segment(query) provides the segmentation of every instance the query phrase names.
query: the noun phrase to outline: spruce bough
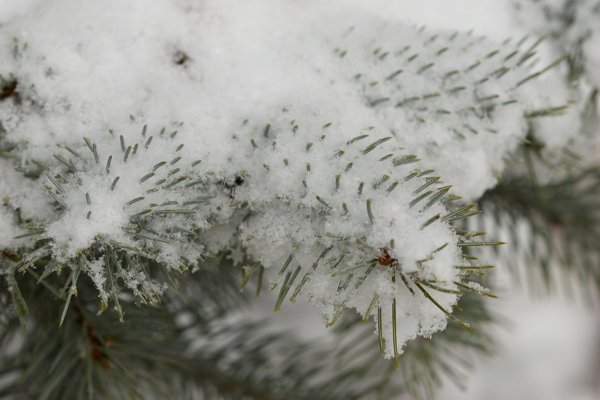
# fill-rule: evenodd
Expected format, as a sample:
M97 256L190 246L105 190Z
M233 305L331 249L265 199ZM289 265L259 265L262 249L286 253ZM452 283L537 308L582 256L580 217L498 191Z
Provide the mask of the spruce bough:
M555 202L555 197L540 196L553 185L536 177L546 158L578 139L578 128L566 134L537 121L579 121L576 90L566 86L560 73L571 56L562 54L542 65L536 57L543 38L512 39L499 43L464 32L433 31L352 13L337 22L337 16L323 14L315 24L312 12L297 10L297 20L276 41L263 24L240 25L222 4L199 11L156 0L150 8L138 1L114 4L122 20L94 6L65 1L36 11L48 27L27 36L20 32L36 21L35 15L1 28L0 167L3 173L0 246L1 344L17 343L15 352L0 352L4 375L16 370L20 376L1 389L0 396L21 394L42 398L188 397L201 392L207 397L296 398L364 398L368 395L389 396L404 390L414 397L432 397L443 372L461 386L466 375L458 372L473 352L492 353L491 322L484 299L492 297L487 279L491 256L479 258L478 248L504 244L471 228L480 212L476 203L487 189L495 186L513 157L534 143L550 151L527 163L528 170L508 169L509 179L483 198L491 213L501 215L507 204L525 204L520 218L530 219L535 201ZM334 347L310 346L284 332L273 333L241 312L249 293L258 295L273 290L273 310L292 314L297 299L308 299L340 342ZM82 35L79 45L62 26L62 7L71 7ZM92 38L115 39L114 31L126 38L115 52ZM219 15L233 34L221 36L220 18L197 24L196 16ZM236 38L241 34L261 38L251 54ZM141 25L130 18L136 9L146 17ZM110 62L98 63L93 54L103 54ZM187 27L186 35L172 28L178 25ZM520 182L509 191L505 182ZM583 209L592 212L591 201Z

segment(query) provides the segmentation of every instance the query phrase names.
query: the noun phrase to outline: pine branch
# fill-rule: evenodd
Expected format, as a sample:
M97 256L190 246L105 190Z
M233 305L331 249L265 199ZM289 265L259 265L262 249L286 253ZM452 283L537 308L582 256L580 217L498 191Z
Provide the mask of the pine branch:
M513 3L519 17L526 18L528 29L533 30L552 41L554 47L563 52L570 54L568 61L568 81L576 84L584 77L589 78L590 69L594 69L593 64L589 62L589 53L588 43L592 37L599 34L598 25L600 21L600 8L597 2L590 0L536 1L526 0ZM529 17L533 14L539 16L533 20Z
M121 299L122 308L127 318L121 323L115 314L97 316L94 309L96 301L90 281L80 282L79 296L73 299L62 328L57 328L56 319L61 310L53 294L30 279L22 281L23 294L28 301L40 305L29 316L31 332L22 336L15 312L2 319L2 348L12 347L11 352L2 352L0 375L7 377L9 384L1 389L0 397L64 399L77 398L146 398L150 393L156 398L191 398L201 392L208 398L301 399L362 398L353 382L359 367L337 371L332 369L327 347L300 342L289 332L276 333L265 331L260 321L247 322L237 317L232 320L243 301L232 284L231 268L226 263L216 270L203 268L188 279L183 293L169 295L162 306L138 308L129 296ZM322 381L322 376L327 376L337 384ZM50 280L62 279L58 275Z
M592 168L549 184L536 185L529 177L507 178L483 197L481 204L486 211L496 215L495 219L499 225L508 228L515 239L520 237L508 245L527 248L534 265L541 269L543 279L547 286L551 285L552 279L550 270L552 262L556 262L564 269L571 272L585 284L593 283L600 288L600 204L598 200L600 193L600 169ZM526 222L533 237L524 239L516 231L517 224L522 221ZM544 248L539 248L541 242Z
M238 284L207 271L205 260L231 256L244 265L240 291L254 285L260 294L264 278L279 293L275 311L303 295L318 307L328 326L335 326L346 308L355 308L365 321L373 316L377 324L371 341L404 372L403 390L414 396L431 395L440 382L440 371L459 381L452 368L461 357L448 350L462 343L468 348L486 350L487 339L463 339L464 333L476 333L462 315L485 327L490 317L469 299L474 311L458 315L453 308L466 291L494 298L477 280L489 266L469 256L468 248L503 244L475 239L481 232L462 231L452 224L480 214L474 203L453 208L448 204L457 198L429 165L445 170L474 198L493 181L493 172L502 165L501 156L515 146L514 137L525 137L525 119L560 115L568 106L560 94L547 103L538 93L540 77L563 62L566 56L534 71L536 48L541 41L497 44L468 34L431 33L401 24L391 27L378 20L375 28L362 26L324 39L341 45L331 50L318 38L324 68L312 78L330 85L332 93L347 93L338 112L332 107L284 105L268 100L283 112L249 114L258 121L215 132L217 141L191 136L180 143L177 131L152 134L152 127L128 134L131 123L162 108L134 110L126 124L116 120L117 129L77 141L60 132L56 150L46 153L32 141L3 149L1 154L20 176L46 189L36 218L20 219L21 200L11 194L4 204L23 230L14 249L3 249L1 305L8 309L4 318L8 339L18 337L17 326L30 329L16 355L6 354L6 361L21 374L22 386L10 384L5 390L41 398L101 396L143 398L147 393L179 399L201 391L208 397L275 399L280 398L359 398L393 388L392 377L359 362L332 369L324 349L297 342L286 334L267 335L257 322L229 321L237 303ZM62 77L36 69L36 52L15 38L7 66L18 72L2 85L0 115L18 115L11 122L11 139L19 141L31 118L45 120L45 110L53 110L53 119L64 121L79 120L97 105L70 92L57 100ZM427 346L418 341L403 347L408 340L444 329L448 318L454 321L449 333ZM485 160L488 182L470 179L472 151ZM178 49L168 67L193 67L193 57ZM139 55L137 38L125 66L134 69ZM144 77L139 81L161 94L159 79ZM108 122L89 115L88 126L102 127ZM368 375L371 386L361 386L354 377ZM40 338L47 332L56 333L48 342ZM166 290L167 282L180 296ZM65 111L51 107L68 104ZM206 126L195 119L195 128ZM229 123L239 117L236 109Z
M473 361L475 357L483 355L489 356L495 353L495 345L493 331L496 318L486 307L486 302L482 297L472 294L461 296L459 307L461 317L477 324L480 334L474 336L456 324L449 324L445 330L435 334L430 338L417 338L407 343L403 353L399 358L401 380L398 379L393 363L382 363L372 350L373 342L377 340L371 329L364 326L359 318L348 314L336 325L335 332L339 337L338 363L342 365L355 364L370 366L370 370L364 373L364 380L368 381L375 376L382 378L375 381L379 398L387 398L398 393L408 393L412 399L433 399L446 378L458 387L464 389L468 379L469 371L473 369Z

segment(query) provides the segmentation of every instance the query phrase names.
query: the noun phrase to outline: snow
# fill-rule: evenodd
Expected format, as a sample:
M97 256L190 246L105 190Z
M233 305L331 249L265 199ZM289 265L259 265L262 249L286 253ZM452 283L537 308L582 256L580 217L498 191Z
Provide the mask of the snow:
M464 198L474 199L494 184L503 166L502 156L513 150L528 131L523 113L567 103L568 98L561 85L552 84L556 76L533 80L517 89L515 85L537 69L514 65L523 53L504 63L500 61L516 49L517 38L507 45L464 33L454 38L453 31L423 30L387 18L366 15L346 6L343 13L314 1L300 6L274 1L260 1L255 4L230 6L225 1L197 6L161 1L94 4L62 0L40 5L27 17L4 28L3 46L7 52L0 69L2 76L17 80L23 104L18 107L2 104L0 115L10 136L31 142L27 151L33 158L53 143L70 143L82 136L91 137L110 129L120 134L132 126L161 126L182 123L193 132L213 132L212 139L203 134L195 149L210 148L215 158L226 159L229 148L215 140L237 130L245 119L265 125L277 111L293 105L299 113L296 119L317 118L334 121L346 121L354 126L375 126L395 132L399 145L411 154L417 154L433 168L442 170ZM395 107L401 101L418 97L424 99ZM497 70L504 65L512 70L499 76ZM399 69L406 70L393 79L384 80ZM539 96L540 88L553 87L551 92ZM476 84L496 70L493 78L482 84ZM501 52L486 61L485 57L498 48ZM375 106L371 104L387 97L391 101ZM69 9L69 22L64 24L64 9ZM405 54L398 54L408 45L413 47ZM27 21L35 21L35 29L28 28ZM444 54L436 54L444 47L450 47ZM445 77L456 69L462 73ZM181 66L173 61L183 56ZM493 113L481 110L495 106ZM381 55L371 54L381 47ZM473 179L457 179L467 174ZM470 137L481 130L487 133ZM389 51L390 57L378 59ZM509 100L518 102L499 106ZM497 95L498 99L480 100ZM479 61L482 65L469 71ZM433 62L433 67L420 70Z
M8 22L12 20L18 16L24 15L32 10L36 5L40 3L40 0L22 0L18 1L10 0L0 0L0 23L4 23Z
M93 245L142 247L167 265L178 265L181 257L191 261L233 248L236 262L241 264L240 248L266 268L267 279L281 288L294 271L299 271L288 296L303 296L316 306L325 324L334 322L341 309L350 308L375 316L381 307L387 358L393 356L392 331L396 329L399 346L418 335L428 336L445 327L447 317L424 296L414 282L426 282L452 291L459 272L453 266L465 264L458 246L460 239L447 221L440 220L423 227L432 217L449 213L436 195L452 184L451 192L470 202L495 185L505 166L505 159L525 139L531 125L548 148L559 148L572 141L579 128L582 94L564 87L565 64L527 80L559 57L541 43L538 54L524 61L536 38L520 41L522 30L511 25L507 5L500 2L429 2L416 8L412 2L373 1L291 2L272 0L207 2L151 0L89 2L56 0L48 2L1 3L0 74L6 82L17 81L18 102L13 98L0 102L0 117L8 141L18 144L20 168L41 172L39 181L24 180L11 160L0 159L4 174L0 192L6 206L0 210L0 246L15 247L16 230L9 211L19 208L26 219L46 224L42 237L52 239L53 258L68 263ZM153 296L166 289L132 267L118 272L129 289ZM106 278L99 260L88 263L89 273L104 300L109 296L103 289ZM570 103L571 108L562 116L528 119L525 114ZM450 311L458 296L428 289L443 308ZM384 248L396 262L391 267L379 261ZM589 50L589 71L594 71L597 53ZM392 303L397 303L398 323L392 328ZM97 160L83 137L97 146ZM414 154L420 159L414 163L399 163ZM287 271L279 272L290 256L294 258ZM24 246L34 243L31 237L18 242ZM42 161L49 170L38 167L32 160ZM375 295L376 307L368 309Z
M458 239L446 223L435 223L424 229L420 228L430 217L446 212L438 202L422 213L431 194L411 208L409 204L426 180L426 175L404 181L415 169L409 165L393 167L394 157L380 160L397 149L389 139L364 155L372 143L381 142L382 133L375 129L367 130L369 137L353 142L352 127L339 124L316 127L296 119L300 126L295 132L290 123L283 125L283 130L273 123L268 138L256 136L256 149L251 148L254 157L265 162L269 168L257 163L246 171L249 182L261 182L261 186L245 185L236 191L236 198L252 200L254 213L240 228L250 256L277 274L291 254L294 258L292 267L301 266L300 280L325 250L330 248L303 288L311 301L319 307L326 323L332 323L340 303L355 308L364 313L376 293L379 297L379 306L390 311L392 296L402 305L400 313L407 314L398 325L400 344L411 338L419 331L428 334L445 327L445 317L422 295L413 296L400 280L392 285L389 267L380 265L355 289L360 277L369 270L369 259L378 258L381 248L388 248L390 256L396 259L402 273L417 276L422 279L449 283L456 279L457 271L451 266L461 264L460 253L451 247L440 252L430 261L421 263L445 243L455 243ZM438 300L448 309L456 300L455 295L441 295ZM341 274L332 279L331 273L364 264L364 266L347 274ZM275 275L274 282L283 285L284 275ZM349 277L348 290L337 289ZM377 186L382 176L390 177L385 183ZM371 206L372 221L369 215L367 201ZM335 271L329 267L341 261ZM385 336L391 338L391 326ZM314 143L307 152L307 143ZM362 194L357 194L363 182ZM323 156L337 154L344 152L341 156ZM391 320L389 312L385 319Z
M93 244L97 238L110 242L124 243L136 247L125 227L131 226L131 217L147 211L157 216L153 221L149 221L152 231L174 231L170 236L175 240L184 238L181 229L192 230L207 226L206 216L197 218L198 223L188 222L184 216L176 215L167 219L158 216L166 214L170 211L177 214L184 202L195 200L201 193L192 187L182 193L178 186L169 187L192 169L193 162L185 159L185 149L177 150L180 144L166 134L159 135L146 146L150 139L150 130L145 137L140 134L138 142L123 142L127 148L124 152L119 139L113 138L113 146L95 146L100 161L97 163L91 150L84 143L74 151L79 155L73 162L78 171L68 175L64 164L52 169L48 175L60 177L66 181L53 189L50 177L47 182L66 207L60 218L47 225L45 236L53 239L54 255L60 262L65 262ZM178 259L178 254L192 260L198 258L199 251L185 249L180 246L170 246L162 250L163 256ZM192 207L186 207L186 212L197 213ZM170 147L175 148L169 155L164 149ZM126 150L137 146L136 152ZM189 183L182 180L179 187Z
M492 118L459 116L477 98L499 90L503 102L519 97L514 88L530 71L506 74L506 80L477 88L475 82L498 68L489 62L476 74L446 80L443 75L485 56L497 45L480 38L440 31L440 43L430 44L433 33L348 9L340 14L314 1L305 7L268 0L235 8L225 2L200 6L162 1L90 3L61 0L41 5L5 27L3 60L0 70L7 81L16 80L20 101L3 101L0 112L7 139L21 145L21 167L48 174L45 191L59 203L60 211L45 200L46 212L31 216L45 224L44 238L52 239L53 258L66 264L94 245L145 250L170 266L208 256L237 245L221 235L202 234L208 244L191 245L189 235L221 225L235 227L229 219L246 204L254 214L241 224L238 239L266 269L270 278L284 285L276 271L292 253L303 271L290 294L307 296L320 310L325 323L333 324L342 309L349 306L365 313L375 295L383 311L387 356L392 356L392 329L397 330L400 345L419 334L428 336L445 326L447 317L417 290L391 280L391 268L369 262L387 248L398 273L452 290L459 273L453 266L463 264L457 245L458 238L447 221L432 221L448 213L439 201L449 188L440 182L453 182L470 199L495 183L495 170L501 169L503 152L513 149L525 132L523 113L533 100L525 96L521 105L508 107L498 115L498 121L515 121L500 134L483 134L465 144L448 130ZM371 97L389 94L369 93L362 82L352 78L360 70L368 81L397 68L389 62L407 70L385 88L397 103L407 96L446 92L452 87L467 85L462 103L450 95L428 100L429 106L410 105L398 110L377 110ZM417 64L398 53L398 44L386 40L380 43L394 53L380 65L372 55L375 37L404 37L421 56ZM336 270L366 264L348 275L332 279L328 264L340 259ZM458 295L439 293L434 296L442 308L450 310ZM399 303L397 327L390 326L393 298ZM137 288L134 271L127 271L126 285ZM416 153L423 161L410 165L400 162ZM417 126L420 115L431 120L431 128ZM422 64L433 57L440 66L430 70ZM15 191L6 194L11 202L19 201L18 184ZM438 115L441 108L457 115L446 120ZM439 51L445 42L452 48L443 56ZM489 160L488 167L475 168L465 160L478 165ZM443 181L428 168L440 168ZM455 179L473 170L472 179ZM243 185L233 184L241 176ZM323 260L324 249L332 249Z
M546 45L541 47L544 53L542 57L556 58L566 54L571 54L574 61L572 71L567 71L565 65L560 73L571 80L569 99L570 107L563 118L535 119L533 126L536 134L550 151L555 151L568 144L579 154L589 160L597 147L597 140L577 134L582 130L581 114L597 114L600 110L598 103L590 103L594 89L600 85L598 60L600 44L600 9L597 1L591 0L564 1L560 0L546 0L538 1L526 0L524 1L513 1L515 20L523 27L527 27L531 32L545 38ZM591 133L597 137L598 129L596 124ZM553 90L548 90L548 96L552 96ZM589 129L584 122L584 130ZM548 84L560 83L555 81Z

